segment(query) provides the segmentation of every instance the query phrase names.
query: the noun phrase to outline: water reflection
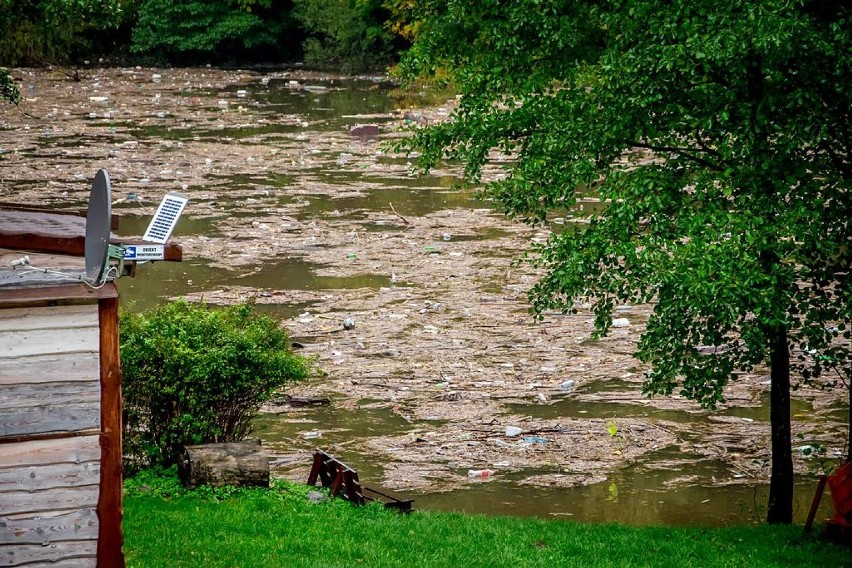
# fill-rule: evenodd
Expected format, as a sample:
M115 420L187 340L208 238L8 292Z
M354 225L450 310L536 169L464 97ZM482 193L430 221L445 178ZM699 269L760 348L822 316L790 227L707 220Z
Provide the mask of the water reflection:
M565 488L539 487L517 483L520 478L535 476L535 471L498 473L487 482L471 482L464 488L446 492L426 493L411 491L394 491L399 497L414 499L417 509L467 512L475 514L505 514L519 516L555 517L586 522L615 522L637 525L718 526L762 521L769 489L765 483L749 483L717 486L699 483L687 485L682 482L684 475L704 480L731 479L728 466L720 461L689 457L670 448L649 454L643 462L614 471L604 482ZM330 448L330 452L358 471L360 479L368 486L379 487L383 472L383 465L352 446L372 436L401 434L424 427L427 423L408 422L387 408L367 405L354 409L336 407L333 400L329 406L259 416L255 423L256 433L272 452L310 451L315 447ZM795 522L804 522L817 481L803 476L797 482L794 508ZM831 517L831 504L824 498L817 519ZM665 469L655 466L659 462L669 463ZM458 474L464 478L467 472L460 470ZM319 437L304 437L307 432Z
M475 484L463 490L427 495L402 492L403 497L416 499L416 508L488 514L507 514L517 516L548 516L586 522L613 522L636 525L718 526L763 521L769 486L751 484L718 486L696 485L669 487L665 484L669 475L637 466L615 472L607 481L586 486L567 488L539 488L495 481ZM794 509L795 522L803 524L817 481L804 479L797 482ZM816 518L823 519L831 517L831 505L824 499Z
M317 266L298 258L279 259L271 260L259 266L235 271L213 266L201 260L185 260L181 263L157 262L144 264L138 267L139 272L144 271L144 277L119 279L118 283L123 305L135 311L147 309L161 303L165 298L176 297L200 290L213 290L227 286L239 286L252 289L259 293L276 290L300 290L378 288L389 284L388 276L368 274L342 277L332 276L321 276L316 273Z

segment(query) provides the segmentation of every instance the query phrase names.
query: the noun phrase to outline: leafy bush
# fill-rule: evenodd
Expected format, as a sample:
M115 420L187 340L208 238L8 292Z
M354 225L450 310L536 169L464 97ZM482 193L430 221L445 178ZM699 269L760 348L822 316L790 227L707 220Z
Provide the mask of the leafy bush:
M130 470L141 465L167 465L173 463L183 445L241 440L249 433L252 419L262 403L268 400L276 390L288 383L304 378L309 372L309 363L289 350L287 334L271 318L256 314L251 303L219 309L179 300L142 314L121 313L120 346L124 383L124 417L125 459Z
M8 71L4 69L0 69L0 102L7 101L13 104L18 104L20 100L20 91Z

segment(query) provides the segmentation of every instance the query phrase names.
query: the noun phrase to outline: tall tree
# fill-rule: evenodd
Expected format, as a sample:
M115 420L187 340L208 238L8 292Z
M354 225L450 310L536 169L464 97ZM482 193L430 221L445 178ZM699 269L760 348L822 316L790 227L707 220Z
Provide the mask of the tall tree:
M479 180L481 168L495 149L516 156L504 179L486 184L485 191L508 215L532 223L543 222L552 212L569 210L579 196L597 196L605 206L588 220L534 248L530 257L545 273L529 294L535 311L573 311L578 302L591 302L598 332L607 333L616 303L653 302L654 308L636 355L649 366L643 390L649 394L670 394L676 390L710 408L723 401L723 388L739 374L765 365L770 368L771 471L768 522L789 523L792 519L793 479L789 405L791 370L804 380L848 380L852 370L850 347L852 235L850 188L852 137L852 36L848 6L816 0L604 0L595 2L520 0L420 1L417 8L418 36L401 69L410 78L449 69L463 97L450 121L419 131L404 145L422 150L421 165L427 169L443 159L464 160L468 178Z

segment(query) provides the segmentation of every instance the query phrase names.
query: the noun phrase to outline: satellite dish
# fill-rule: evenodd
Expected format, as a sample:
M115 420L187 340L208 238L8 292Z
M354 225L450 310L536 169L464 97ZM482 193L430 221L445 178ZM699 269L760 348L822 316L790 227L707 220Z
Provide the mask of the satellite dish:
M97 285L102 283L106 280L110 256L111 202L111 188L108 174L105 169L100 169L96 174L90 193L86 220L85 243L85 261L86 279L91 283Z

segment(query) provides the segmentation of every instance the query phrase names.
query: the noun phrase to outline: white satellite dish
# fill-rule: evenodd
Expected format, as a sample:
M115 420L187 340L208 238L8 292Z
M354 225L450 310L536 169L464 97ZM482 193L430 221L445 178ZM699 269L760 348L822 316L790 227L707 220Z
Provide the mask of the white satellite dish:
M97 172L91 189L87 211L85 237L85 277L90 284L98 285L106 281L108 272L110 255L111 201L111 187L107 170L102 169Z

